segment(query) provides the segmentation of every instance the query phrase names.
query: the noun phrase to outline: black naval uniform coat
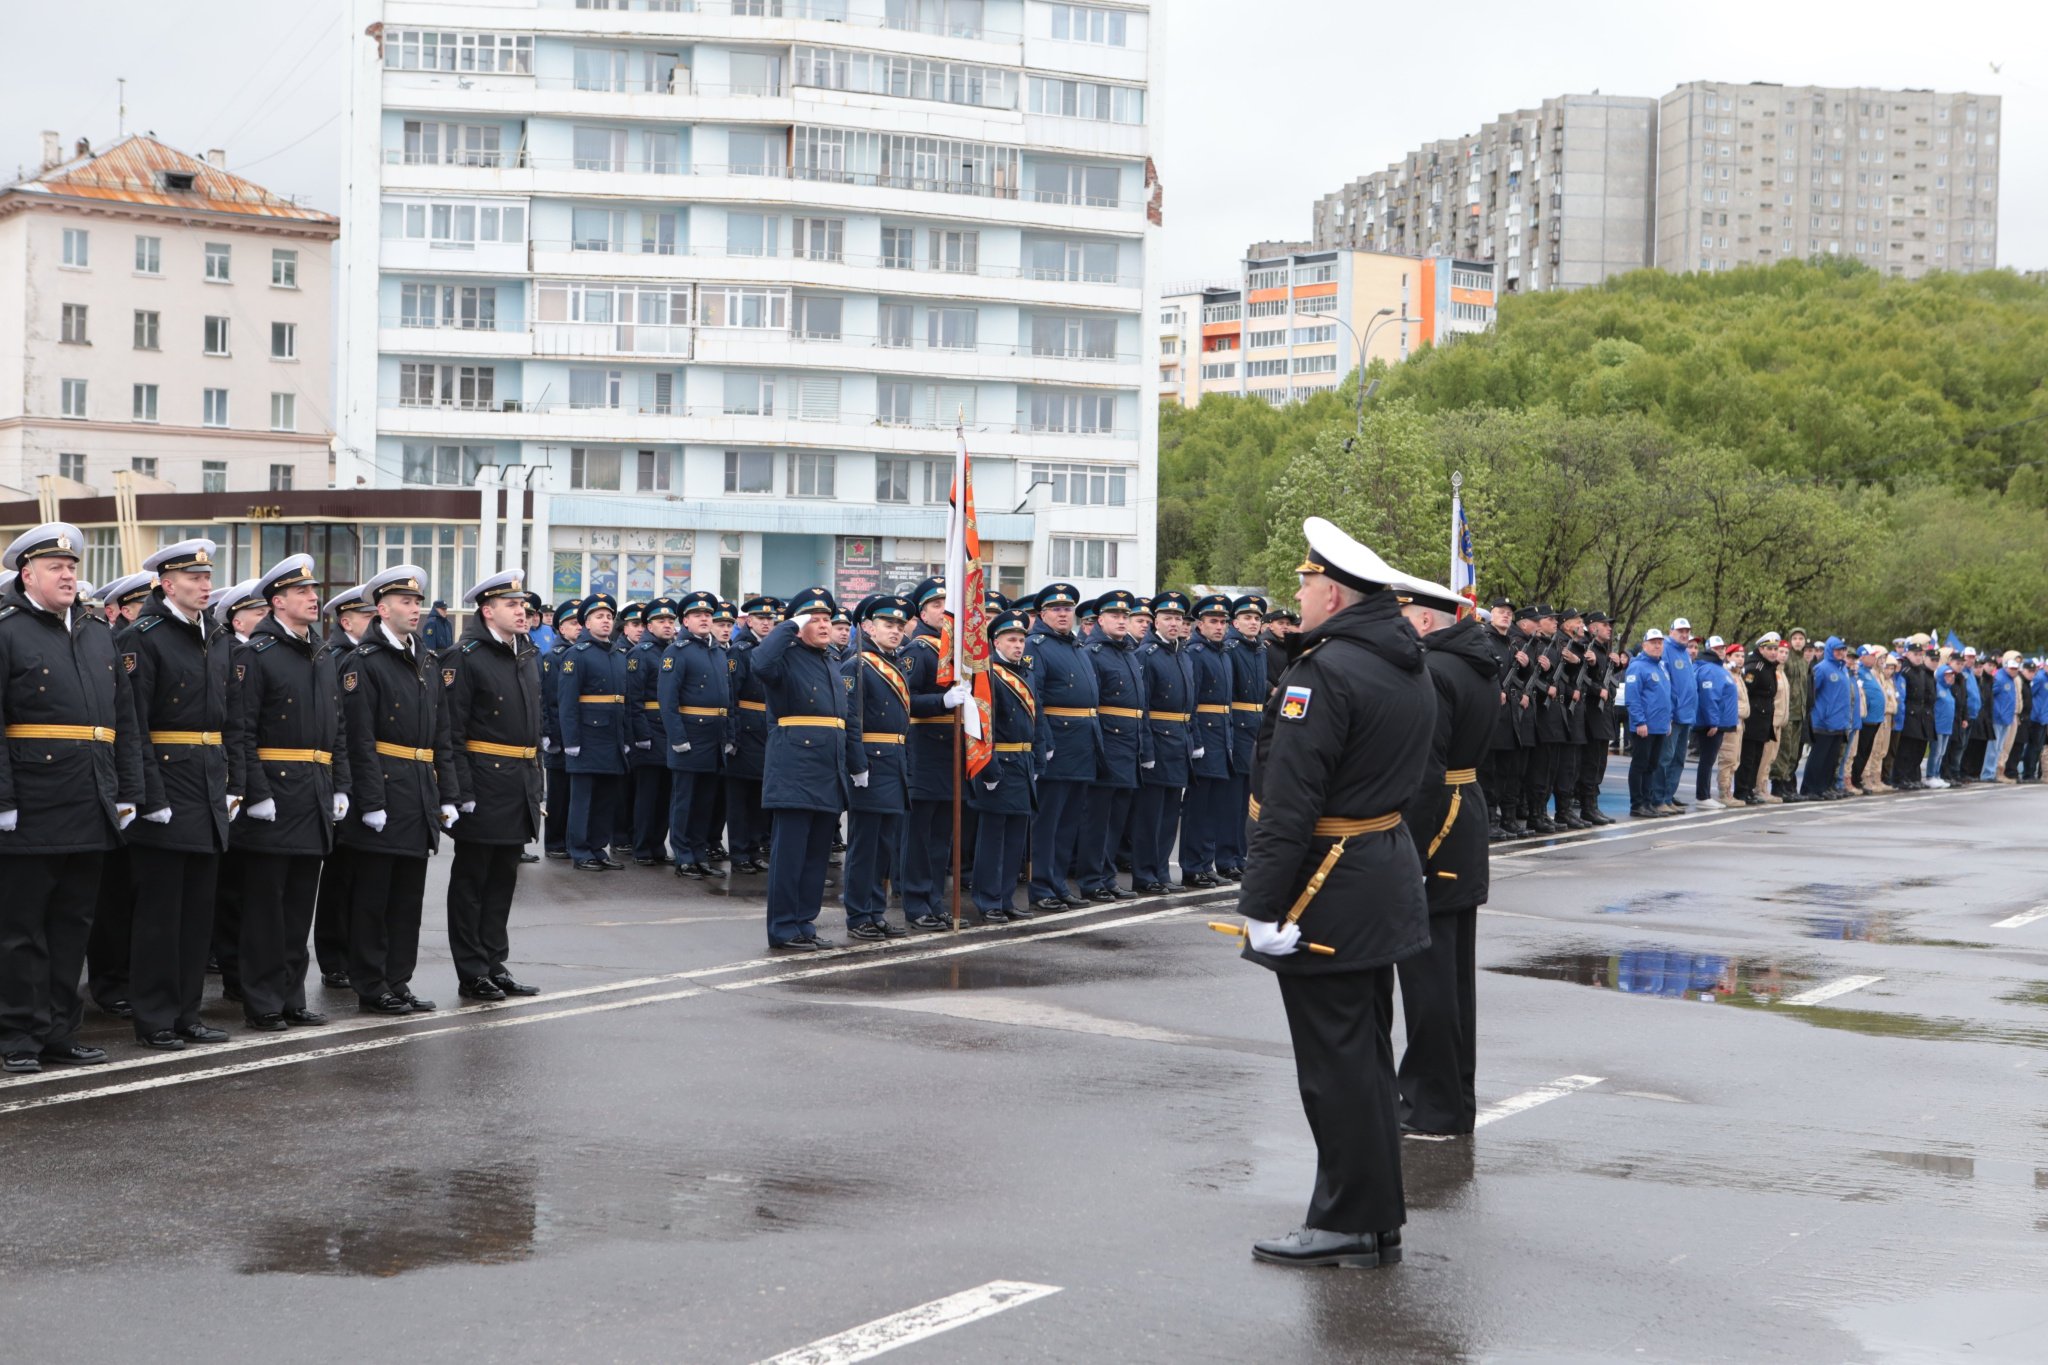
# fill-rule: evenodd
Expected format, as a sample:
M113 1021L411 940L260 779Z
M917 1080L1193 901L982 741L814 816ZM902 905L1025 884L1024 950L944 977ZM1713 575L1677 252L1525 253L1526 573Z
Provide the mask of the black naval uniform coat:
M183 622L160 597L152 597L136 620L116 637L122 668L129 675L132 722L143 753L141 815L169 808L171 820L162 825L139 819L124 833L128 844L188 853L219 854L228 846L229 822L223 795L243 795L243 751L226 745L232 636L208 641L204 620ZM204 735L216 736L209 742L193 742Z
M1436 716L1430 753L1420 787L1404 813L1411 836L1423 858L1428 906L1432 914L1484 904L1489 891L1488 818L1483 795L1475 782L1453 787L1445 783L1445 773L1475 770L1491 744L1498 699L1495 657L1483 636L1485 628L1469 618L1425 638L1425 666L1436 693ZM1451 810L1454 793L1458 796L1456 812Z
M458 803L461 790L451 754L447 712L439 696L444 687L431 654L417 639L411 656L393 647L380 626L371 627L340 677L353 783L352 805L339 834L343 843L362 852L423 859L439 848L441 828L439 806ZM373 832L361 817L379 809L387 812L384 829ZM393 756L378 750L379 743L430 756L426 759Z
M471 615L460 644L443 655L438 669L447 711L450 755L464 804L474 802L475 810L463 812L450 834L459 842L523 846L539 834L544 780L538 753L541 722L541 699L537 654L525 636L515 636L511 648L499 643L479 613Z

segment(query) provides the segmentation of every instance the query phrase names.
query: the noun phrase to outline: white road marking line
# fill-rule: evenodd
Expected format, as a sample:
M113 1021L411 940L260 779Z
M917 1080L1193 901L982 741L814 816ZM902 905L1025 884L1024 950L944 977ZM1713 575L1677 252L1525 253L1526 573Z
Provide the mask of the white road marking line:
M936 1015L986 1023L1056 1030L1131 1040L1174 1044L1207 1043L1215 1040L1124 1020L1105 1017L1041 1001L978 992L973 994L948 992L942 995L890 999L852 999L840 1002L849 1006Z
M2043 918L2048 918L2048 904L2044 904L1993 923L1990 928L2019 928Z
M1679 830L1696 830L1753 818L1765 812L1746 812L1702 820L1695 816L1689 819L1684 817L1661 819L1646 828L1627 832L1577 838L1569 843L1560 842L1551 845L1520 849L1513 852L1492 855L1496 861L1536 855L1568 848L1600 847L1610 843L1657 834L1666 834Z
M1883 975L1853 975L1835 980L1783 999L1781 1003L1788 1006L1804 1006L1818 1004L1883 980Z
M1585 1075L1570 1075L1509 1097L1485 1108L1475 1119L1475 1130L1559 1098L1602 1083L1604 1078Z
M325 1048L261 1058L226 1065L0 1103L0 1115L79 1102L84 1100L139 1092L385 1048L423 1039L529 1024L540 1021L600 1013L687 998L705 993L700 987L559 1010L478 1021L429 1032L406 1033Z
M893 1314L764 1360L758 1365L850 1365L1061 1291L1058 1286L998 1280Z

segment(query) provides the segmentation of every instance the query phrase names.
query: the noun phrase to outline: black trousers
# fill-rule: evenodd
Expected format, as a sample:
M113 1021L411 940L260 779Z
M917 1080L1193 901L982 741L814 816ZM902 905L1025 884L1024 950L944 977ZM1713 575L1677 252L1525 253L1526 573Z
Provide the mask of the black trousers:
M1403 1119L1428 1134L1470 1134L1476 1122L1476 907L1430 915L1431 946L1397 964L1407 1041L1397 1074Z
M212 942L212 956L219 965L225 994L238 995L240 991L241 922L247 876L242 860L247 856L231 846L224 856L218 880Z
M1983 768L1988 747L1993 735L1993 728L1987 709L1977 721L1972 722L1969 732L1969 740L1965 746L1960 765L1961 775L1971 780L1978 780Z
M447 923L452 959L459 982L504 972L509 951L508 918L515 895L521 846L506 844L487 844L455 840L447 896Z
M6 887L0 898L0 1056L72 1045L83 1014L79 988L105 853L81 853L0 855L0 883Z
M632 849L635 860L664 861L668 858L667 842L671 809L670 774L666 766L642 766L630 770L628 780L632 788Z
M322 863L313 931L314 955L321 973L346 973L348 969L348 922L351 911L353 877L352 850L338 844Z
M1812 735L1801 788L1801 795L1818 796L1834 787L1846 736L1840 732L1823 732L1815 731Z
M1897 734L1892 745L1890 763L1893 775L1887 779L1895 785L1903 783L1924 781L1924 770L1928 742L1925 738L1909 737Z
M1753 737L1745 733L1742 740L1734 787L1734 795L1739 798L1746 798L1755 794L1763 752L1769 741L1761 737Z
M239 935L240 983L245 1015L250 1017L306 1007L304 982L309 958L307 943L314 912L322 861L319 856L245 852L235 855L239 868Z
M2024 746L2019 775L2024 779L2037 780L2040 776L2044 740L2048 740L2048 726L2041 722L2029 721L2020 741Z
M1550 793L1553 788L1557 755L1560 745L1549 741L1539 740L1529 751L1522 784L1522 818L1527 821L1548 817Z
M736 859L761 854L767 850L771 839L772 821L762 808L762 781L758 778L729 777L726 781L727 806L726 810L729 829L729 850Z
M1305 1219L1308 1226L1339 1232L1379 1232L1396 1230L1406 1223L1400 1160L1400 1117L1391 1039L1394 967L1383 966L1363 972L1316 975L1279 975L1278 981L1294 1047L1299 1090L1318 1153L1317 1176Z
M1862 788L1869 756L1873 747L1878 728L1876 723L1860 725L1852 764L1850 784Z
M1610 740L1605 731L1605 722L1588 723L1593 732L1580 748L1576 793L1581 812L1597 811L1609 757Z
M350 930L350 973L352 985L362 999L371 1000L409 984L416 968L427 860L424 856L406 856L357 850Z
M87 952L89 996L103 1009L129 999L134 888L126 846L105 853Z
M1527 751L1519 748L1495 748L1490 751L1479 773L1482 788L1486 794L1489 811L1497 821L1517 821L1521 807L1521 779Z
M220 854L168 850L137 844L127 849L135 885L130 993L136 1037L198 1024L212 931Z
M1720 749L1727 739L1727 732L1718 730L1712 736L1706 733L1707 727L1697 727L1694 732L1698 743L1698 760L1695 778L1695 801L1704 801L1713 797Z
M544 816L544 852L562 855L567 852L567 835L570 798L570 780L566 769L558 767L546 767L545 771L546 783L546 808Z
M609 846L622 852L632 849L637 790L630 767L627 771L609 779L613 786L611 813L612 818Z
M1583 741L1569 741L1552 746L1554 750L1551 789L1557 815L1561 817L1571 813L1577 797L1578 772L1583 745Z

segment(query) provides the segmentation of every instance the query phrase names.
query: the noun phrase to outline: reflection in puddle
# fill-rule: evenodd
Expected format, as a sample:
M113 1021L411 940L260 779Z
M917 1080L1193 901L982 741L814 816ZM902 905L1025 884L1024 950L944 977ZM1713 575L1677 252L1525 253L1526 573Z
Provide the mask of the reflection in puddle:
M1718 954L1640 947L1611 954L1587 953L1558 953L1487 969L1496 973L1564 981L1631 994L1716 1001L1740 995L1768 1000L1781 997L1787 989L1814 979L1812 971L1767 960L1744 960Z
M258 1231L245 1250L240 1268L244 1274L325 1274L388 1277L431 1266L458 1264L504 1264L531 1256L536 1223L535 1168L531 1161L428 1173L404 1168L378 1173L378 1188L358 1190L353 1197L334 1201L332 1219L293 1215L280 1218Z

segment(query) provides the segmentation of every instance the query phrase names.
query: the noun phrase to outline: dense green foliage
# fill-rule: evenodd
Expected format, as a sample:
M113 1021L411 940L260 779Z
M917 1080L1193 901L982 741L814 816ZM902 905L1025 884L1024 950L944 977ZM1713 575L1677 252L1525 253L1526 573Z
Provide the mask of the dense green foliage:
M1368 402L1363 436L1348 453L1356 383L1286 408L1221 396L1162 411L1159 520L1163 580L1266 584L1282 598L1291 590L1303 516L1326 515L1410 571L1441 579L1448 569L1450 473L1461 472L1482 592L1610 609L1630 630L1683 613L1704 633L1744 636L1796 623L1864 641L1938 627L1981 645L2040 649L2048 635L2048 284L2004 272L1900 282L1848 264L1792 264L1693 277L1643 271L1590 291L1506 297L1496 331L1423 352L1388 372Z

